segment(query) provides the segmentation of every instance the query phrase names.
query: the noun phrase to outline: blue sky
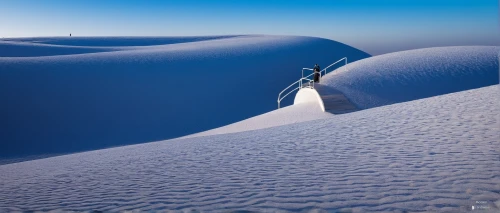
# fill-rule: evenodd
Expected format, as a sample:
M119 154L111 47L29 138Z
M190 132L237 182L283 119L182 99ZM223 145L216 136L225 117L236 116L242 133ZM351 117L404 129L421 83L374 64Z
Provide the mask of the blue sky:
M321 37L336 40L356 47L373 54L377 54L399 50L433 46L464 45L499 45L499 9L498 0L280 0L222 0L206 1L184 0L109 0L105 1L95 0L4 0L0 7L0 37L68 36L70 32L76 36L166 36L244 34L300 35Z

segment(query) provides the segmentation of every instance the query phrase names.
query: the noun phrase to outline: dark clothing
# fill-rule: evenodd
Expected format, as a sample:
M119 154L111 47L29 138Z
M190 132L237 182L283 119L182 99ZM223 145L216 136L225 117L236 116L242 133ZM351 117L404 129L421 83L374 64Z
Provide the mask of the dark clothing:
M320 74L319 72L315 72L314 75L314 82L317 82L315 83L319 82Z
M319 82L320 74L320 69L319 65L315 65L313 69L314 71L314 82Z

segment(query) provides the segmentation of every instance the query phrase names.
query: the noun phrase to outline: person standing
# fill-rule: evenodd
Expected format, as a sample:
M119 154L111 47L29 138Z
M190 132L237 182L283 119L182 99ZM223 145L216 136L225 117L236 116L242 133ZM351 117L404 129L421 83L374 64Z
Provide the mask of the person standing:
M317 64L316 63L313 69L314 73L314 82L317 83L319 82L320 74L320 66Z

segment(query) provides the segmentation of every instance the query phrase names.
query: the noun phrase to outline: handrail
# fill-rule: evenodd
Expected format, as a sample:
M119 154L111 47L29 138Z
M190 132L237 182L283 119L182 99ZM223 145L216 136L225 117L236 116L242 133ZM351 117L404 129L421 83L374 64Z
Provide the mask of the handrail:
M301 87L296 87L296 88L292 90L285 95L280 99L278 99L278 108L280 108L280 104L281 100L296 90L297 90Z
M309 68L302 68L302 78L301 78L284 89L279 93L277 103L278 101L278 110L280 107L280 103L283 99L296 90L299 90L303 88L303 81L306 80L308 81L309 85L313 90L314 88L314 79L308 79L315 74L314 72L309 75L305 77L304 76L304 70L307 70L314 71L313 69ZM345 64L344 69L347 70L347 57L345 57L331 64L319 72L320 76L320 78L324 75L326 75L327 69L340 62L344 60L345 60ZM299 86L295 88L287 93L282 97L281 96L287 89L291 88L291 87L296 84ZM324 74L321 73L324 72ZM312 87L311 85L312 82Z
M304 78L304 70L308 70L313 71L315 70L308 68L302 68L302 78Z
M282 100L290 94L296 90L303 88L303 80L308 80L310 85L311 81L312 83L312 88L314 88L314 80L309 79L307 78L311 76L315 73L309 75L304 78L302 78L295 82L290 85L284 89L279 93L277 103L278 101L278 108L280 108L280 104L281 100ZM281 96L285 91L297 83L299 84L298 87L295 88L287 93L282 97Z
M280 108L280 104L281 100L287 96L292 92L300 88L301 87L301 83L302 79L299 80L293 83L287 87L279 93L277 103L278 101L278 108ZM295 88L295 89L288 93L280 99L281 95L281 94L294 85L296 84L299 83L299 87Z
M331 64L322 70L320 72L321 77L322 76L321 73L324 72L326 73L324 75L326 75L326 74L327 69L340 62L343 60L345 60L345 64L344 69L347 70L347 57L343 57L345 58L340 59L337 61Z
M345 60L345 65L347 65L347 57L343 57L345 58L342 58L335 62L331 64L319 72L320 73L320 77L325 76L323 75L327 75L326 74L327 69L342 61L343 60ZM303 77L304 75L304 70L307 70L314 71L314 69L306 68L302 68L302 78L305 78ZM347 70L346 66L344 66L344 69ZM324 73L324 74L321 73L325 72Z
M305 77L302 77L302 79L307 79L313 75L315 74L313 73L311 73L311 74Z

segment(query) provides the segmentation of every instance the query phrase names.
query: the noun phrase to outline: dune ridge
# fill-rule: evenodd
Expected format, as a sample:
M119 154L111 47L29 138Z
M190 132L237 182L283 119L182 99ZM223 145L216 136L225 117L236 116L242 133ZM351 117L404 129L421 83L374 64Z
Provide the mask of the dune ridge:
M160 42L163 38L141 38L127 42L127 38L89 38L107 52L100 52L59 55L57 47L51 55L36 57L0 57L0 117L1 135L0 158L23 157L18 155L58 154L75 152L168 139L208 130L246 119L276 109L276 97L281 90L300 77L300 68L312 66L316 63L326 64L347 55L353 60L365 58L370 55L351 47L331 40L309 37L287 36L246 35L242 36L188 38L181 41L176 38ZM68 37L56 42L33 39L18 39L18 41L46 42L42 45L68 45L85 39ZM293 97L283 101L282 106L291 105ZM161 45L139 46L129 45L145 43ZM125 46L109 46L123 41ZM86 46L73 49L79 51Z
M323 78L321 83L340 91L360 109L365 109L440 95L498 84L499 80L499 46L459 46L455 47L440 47L411 50L379 55L354 62L347 65L347 71L342 67L328 74Z

